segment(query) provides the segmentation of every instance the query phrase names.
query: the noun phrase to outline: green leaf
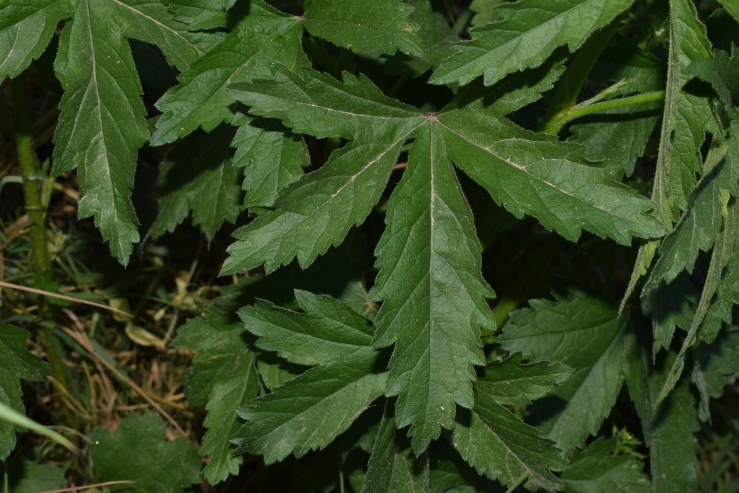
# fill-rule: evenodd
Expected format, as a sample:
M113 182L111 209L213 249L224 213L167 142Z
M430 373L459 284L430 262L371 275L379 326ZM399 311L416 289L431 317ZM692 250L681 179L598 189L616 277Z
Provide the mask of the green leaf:
M730 55L726 52L721 50L717 50L712 58L698 60L692 63L689 68L690 72L697 77L711 84L725 106L730 114L734 105L734 99L739 97L739 60L734 52Z
M139 417L129 415L121 421L116 432L112 433L104 428L95 428L90 435L89 453L96 470L105 481L136 481L135 486L127 485L107 486L112 491L126 491L138 493L180 493L188 486L199 481L200 460L194 445L184 437L170 442L165 439L166 425L157 415L146 415Z
M401 146L408 136L404 135L395 141L375 142L370 144L352 143L332 153L328 162L320 169L303 177L286 188L278 197L272 210L256 218L250 223L234 232L235 242L228 247L229 256L225 261L221 271L222 275L246 271L263 264L268 273L283 265L288 265L296 256L301 267L306 268L320 255L341 242L351 227L362 223L380 198L394 165Z
M658 402L662 401L675 386L682 374L687 351L697 343L699 338L710 343L715 339L721 326L723 320L731 321L733 304L737 301L737 296L739 292L739 269L736 258L739 247L739 202L734 202L728 209L725 219L723 230L717 237L698 306L696 307L691 326L671 369L666 376L664 385L658 394ZM711 326L706 328L704 324L709 313L712 314ZM723 286L722 292L720 297L716 295ZM730 278L723 279L724 271ZM731 267L726 269L730 263Z
M383 493L387 492L410 493L423 493L429 491L429 480L428 457L424 455L416 459L411 453L409 447L396 427L391 405L387 402L385 412L380 423L367 467L367 471L361 493Z
M692 62L710 57L710 45L706 37L705 28L696 17L696 12L692 0L670 0L670 32L668 70L663 118L653 196L656 212L665 225L671 225L676 214L687 207L687 198L695 186L696 182L695 174L701 171L701 160L700 148L705 138L705 131L709 125L711 117L711 109L706 99L686 92L683 88L692 77L689 69Z
M699 410L699 416L702 421L710 420L709 399L721 397L726 387L735 381L739 373L739 328L734 326L727 329L726 333L711 344L701 345L698 350L692 373L692 381L700 393Z
M604 491L619 493L647 493L651 490L649 478L642 471L644 466L640 460L626 455L616 455L617 438L612 438L607 440L600 439L594 442L574 457L572 465L561 475L561 479L568 493L590 493Z
M739 6L732 0L719 0L719 3L721 3L729 14L731 14L739 23Z
M162 113L150 140L153 146L171 142L199 128L209 132L222 122L231 120L232 112L230 106L235 102L226 89L230 84L270 75L269 64L277 60L287 65L294 65L299 58L301 29L298 18L280 12L259 1L251 2L251 11L221 42L189 66L178 78L179 84L168 91L155 105Z
M632 236L651 238L662 235L663 229L654 218L645 213L650 205L648 200L626 187L614 181L608 168L594 165L582 157L582 151L579 146L563 144L547 137L524 130L508 122L469 107L440 115L438 121L443 128L451 157L458 166L488 191L494 199L517 217L527 214L533 215L546 227L572 241L577 240L583 228L603 237L609 237L623 244L629 244Z
M0 83L7 77L14 78L29 66L33 60L41 55L50 41L59 22L70 15L74 7L74 3L70 0L5 0L0 8L0 64Z
M591 161L614 160L621 164L626 175L632 175L638 158L643 155L660 115L661 101L614 109L579 120L576 124L569 126L572 136L569 141L581 144L585 148L584 156ZM593 70L597 77L597 82L608 82L619 86L609 97L625 96L661 90L664 84L663 64L655 57L630 44L628 40L615 35Z
M66 483L64 469L56 465L39 463L31 459L26 459L6 463L10 489L7 493L35 493L63 488Z
M282 353L294 360L302 360L308 351L300 347L299 341L305 341L314 349L323 340L331 340L334 348L346 345L339 356L327 350L322 354L328 357L304 373L288 381L269 394L238 410L239 415L248 422L230 438L239 447L239 451L263 455L266 464L282 460L291 454L300 457L310 451L324 448L349 427L356 419L385 390L386 374L378 371L381 367L380 354L369 346L370 340L367 321L337 300L299 292L297 296L305 312L294 312L273 308L275 314L269 314L267 305L243 310L241 315L248 330L266 334L256 342L270 348L279 344ZM333 334L329 327L343 330L341 335ZM288 332L293 332L296 340L291 342ZM283 322L278 328L274 325Z
M608 24L631 5L632 0L562 0L555 3L545 0L521 0L514 3L500 3L495 11L501 20L494 23L470 29L471 40L460 42L455 51L433 74L429 82L434 84L467 83L484 74L484 85L492 85L509 73L538 66L560 46L567 45L571 52L580 47L592 33Z
M711 169L706 171L689 199L687 209L669 235L665 237L657 251L658 257L643 289L642 296L647 298L662 281L668 283L674 280L680 272L686 270L691 273L701 251L708 252L712 247L723 222L722 214L725 206L725 199L723 195L728 191L736 195L739 183L739 174L736 166L729 157L722 160Z
M523 475L528 475L528 485L550 490L559 489L559 480L550 472L563 470L566 466L555 444L543 436L540 431L526 424L518 417L497 403L495 398L476 386L474 406L472 410L463 410L458 417L452 433L452 443L465 461L481 474L509 486L513 484Z
M674 355L668 353L668 357L660 367L650 371L649 354L645 349L637 348L630 356L629 368L626 373L626 384L642 423L643 432L649 452L653 493L669 493L679 491L689 491L694 489L696 480L696 441L693 435L698 429L698 419L693 397L687 381L683 381L667 401L657 408L657 394L664 383L666 371L671 365Z
M232 161L233 166L244 168L243 188L246 193L245 206L250 207L256 206L267 207L273 206L279 192L303 176L302 168L311 164L306 146L302 140L271 120L261 120L250 117L242 113L237 113L231 123L238 127L230 146L236 149Z
M505 0L472 0L469 8L475 13L471 20L471 25L475 27L502 20L500 16L496 11L496 7Z
M190 405L205 406L207 414L203 425L208 429L203 437L200 455L210 459L203 471L205 477L212 485L225 480L228 476L237 474L243 458L235 456L229 438L240 426L236 409L253 401L259 389L259 378L255 366L255 353L250 350L243 337L244 333L243 325L211 309L206 309L200 317L191 320L179 330L175 345L198 351L186 375L185 388Z
M392 74L397 74L401 76L410 69L414 75L419 76L431 68L436 66L452 52L455 41L459 41L459 37L449 25L448 20L439 12L434 11L432 3L427 0L407 0L406 3L412 5L414 10L410 13L409 20L419 26L414 34L415 43L420 52L411 57L401 54L390 59L385 66L385 72Z
M66 24L63 30L54 68L65 92L60 103L60 115L54 138L54 172L58 174L77 168L81 195L78 211L79 218L94 217L95 223L109 243L112 254L123 264L127 263L134 243L140 241L137 227L138 221L131 202L131 193L138 149L146 141L148 134L144 117L145 109L140 97L141 88L128 44L119 28L109 22L110 12L102 1L80 0L77 4L74 19Z
M520 355L516 354L501 362L491 364L486 367L475 384L476 388L493 398L498 404L523 407L548 394L556 387L568 379L572 373L572 369L563 364L557 363L543 362L532 364L522 364Z
M177 21L187 25L189 30L193 31L200 30L205 30L223 27L228 23L229 9L231 9L237 0L167 0L167 7Z
M160 165L158 185L159 213L148 234L155 240L166 232L172 232L191 212L194 224L202 229L208 241L212 240L224 222L234 223L241 209L241 193L239 185L239 173L232 163L229 151L229 145L233 136L233 131L225 127L220 127L209 134L198 132L179 142L168 151Z
M24 329L0 322L0 400L22 414L24 411L20 379L33 381L42 380L49 371L47 364L25 349L25 345L28 334ZM5 460L15 447L16 439L16 427L2 419L0 423L0 460Z
M160 48L169 62L180 70L185 69L203 54L209 47L211 36L190 32L170 14L165 4L155 0L106 0L109 10L107 15L115 18L117 23L122 26L122 33L126 36L150 43Z
M595 434L615 403L623 381L624 366L627 361L627 350L631 345L632 338L626 334L625 322L617 317L616 310L604 302L578 291L571 291L565 297L552 300L532 300L529 308L514 311L500 338L502 348L512 352L521 352L525 358L535 361L558 361L575 369L573 375L559 387L554 395L563 401L563 407L541 427L566 453L582 445L589 434Z
M408 168L390 201L386 218L387 228L377 248L379 274L370 296L384 302L375 320L378 332L374 342L376 347L396 345L390 364L387 395L398 395L396 420L399 427L411 426L409 433L414 451L419 454L441 433L441 427L451 428L457 404L469 408L473 405L472 383L476 377L472 366L484 364L480 336L480 325L491 329L495 325L485 299L494 294L481 275L481 248L476 236L472 214L458 183L435 125L430 125L416 134L416 140L410 152Z
M371 344L373 331L368 321L353 310L347 305L327 296L319 296L303 291L295 291L298 306L306 313L297 316L294 311L283 309L264 301L239 312L249 332L259 337L257 345L261 350L275 352L288 362L303 365L311 365L326 364L349 357L356 352L358 347L366 347Z
M359 349L354 354L331 365L315 367L279 387L272 393L255 401L250 407L238 409L239 415L248 422L230 438L239 447L239 451L262 455L267 464L282 460L292 453L299 458L311 450L324 448L349 427L355 420L377 397L381 396L385 386L385 374L373 373L377 365L377 353L370 349Z
M377 53L392 54L397 50L416 55L421 53L413 34L419 27L410 20L409 15L413 9L399 0L375 0L371 2L360 0L306 0L303 21L306 29L309 33L361 54L372 54Z
M365 142L377 139L387 140L391 136L407 135L424 122L423 116L417 109L386 96L365 76L356 77L344 72L342 82L328 75L311 70L292 72L279 65L270 79L236 84L232 84L231 92L237 100L249 106L252 114L281 119L284 124L296 132L309 134L320 138L340 136L349 139Z

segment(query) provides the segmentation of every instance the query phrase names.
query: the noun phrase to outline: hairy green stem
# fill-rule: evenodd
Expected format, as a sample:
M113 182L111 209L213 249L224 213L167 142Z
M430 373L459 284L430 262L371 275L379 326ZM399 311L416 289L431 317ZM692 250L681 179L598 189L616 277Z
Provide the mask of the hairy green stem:
M566 112L576 105L578 97L585 82L599 56L613 34L618 23L613 21L610 25L594 34L591 38L578 52L558 86L552 102L543 120L543 127L547 125L560 114Z
M31 119L27 80L23 74L11 81L11 94L13 106L13 123L18 161L22 177L25 205L29 219L32 253L37 274L43 279L49 280L51 275L51 258L48 251L46 237L46 204L42 197L41 186L43 178L35 152L31 129ZM42 326L38 333L39 338L46 352L52 372L57 381L66 388L70 388L66 372L61 350L55 340L51 329ZM72 417L69 413L63 413L67 419L71 421Z
M580 118L594 114L605 112L609 110L653 102L662 101L665 95L664 91L656 91L627 97L587 104L577 105L566 111L558 114L546 123L542 129L543 133L550 135L557 135L565 125L574 120Z
M34 149L31 129L27 82L22 76L12 80L12 90L14 129L18 161L22 176L26 209L29 217L32 251L36 270L42 275L47 275L51 266L51 262L47 247L45 226L46 214L46 208L43 202L39 185L42 179L35 154Z
M525 482L528 477L528 473L525 473L517 479L514 484L511 485L506 491L506 493L512 493L520 486Z

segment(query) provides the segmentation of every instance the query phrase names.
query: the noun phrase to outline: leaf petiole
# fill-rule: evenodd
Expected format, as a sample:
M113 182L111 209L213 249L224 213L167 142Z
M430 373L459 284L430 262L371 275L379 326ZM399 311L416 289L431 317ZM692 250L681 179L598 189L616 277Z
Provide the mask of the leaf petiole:
M566 124L576 119L614 109L660 101L664 100L665 91L652 91L654 92L645 93L606 101L590 102L590 100L575 106L566 111L559 114L547 122L542 129L542 132L549 135L557 135Z

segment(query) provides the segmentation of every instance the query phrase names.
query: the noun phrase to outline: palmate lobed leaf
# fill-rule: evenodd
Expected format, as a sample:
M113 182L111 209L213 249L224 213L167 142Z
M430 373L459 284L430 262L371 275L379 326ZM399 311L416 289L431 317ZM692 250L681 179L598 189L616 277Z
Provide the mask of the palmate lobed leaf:
M480 247L475 238L471 213L455 176L449 158L489 190L495 199L517 215L531 214L568 239L576 240L583 228L627 244L632 236L657 237L664 231L658 221L646 213L650 201L614 181L608 169L585 161L580 147L525 131L494 112L508 111L537 98L542 90L538 85L512 88L516 95L484 110L476 105L428 116L385 96L367 79L346 75L343 82L310 70L295 73L277 66L272 79L236 84L231 93L254 114L280 118L290 129L320 137L339 136L354 140L332 155L323 167L291 184L279 194L272 209L237 231L222 273L235 273L263 265L268 272L295 259L305 268L330 247L340 242L351 226L362 222L381 195L402 144L413 137L407 170L390 199L386 231L377 249L379 276L370 296L383 303L376 320L378 331L374 343L377 347L396 346L390 365L387 395L397 395L396 416L398 427L410 426L413 450L420 454L443 429L452 427L457 404L468 408L473 405L473 366L483 364L479 328L494 325L485 300L493 294L481 276ZM547 74L541 84L551 84ZM452 357L438 357L451 351Z

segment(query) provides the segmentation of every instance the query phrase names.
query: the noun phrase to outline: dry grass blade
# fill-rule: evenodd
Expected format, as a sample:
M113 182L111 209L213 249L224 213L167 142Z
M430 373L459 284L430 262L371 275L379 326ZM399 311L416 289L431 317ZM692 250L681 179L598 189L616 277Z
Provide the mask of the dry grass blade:
M130 314L102 304L74 297L51 292L43 290L1 281L0 282L0 288L6 288L15 290L28 292L75 303L79 303L98 308L122 315L130 318Z
M127 480L123 481L112 481L94 484L85 486L71 487L59 489L51 490L46 490L39 493L68 493L109 486L120 485L126 485L135 484L136 481Z

